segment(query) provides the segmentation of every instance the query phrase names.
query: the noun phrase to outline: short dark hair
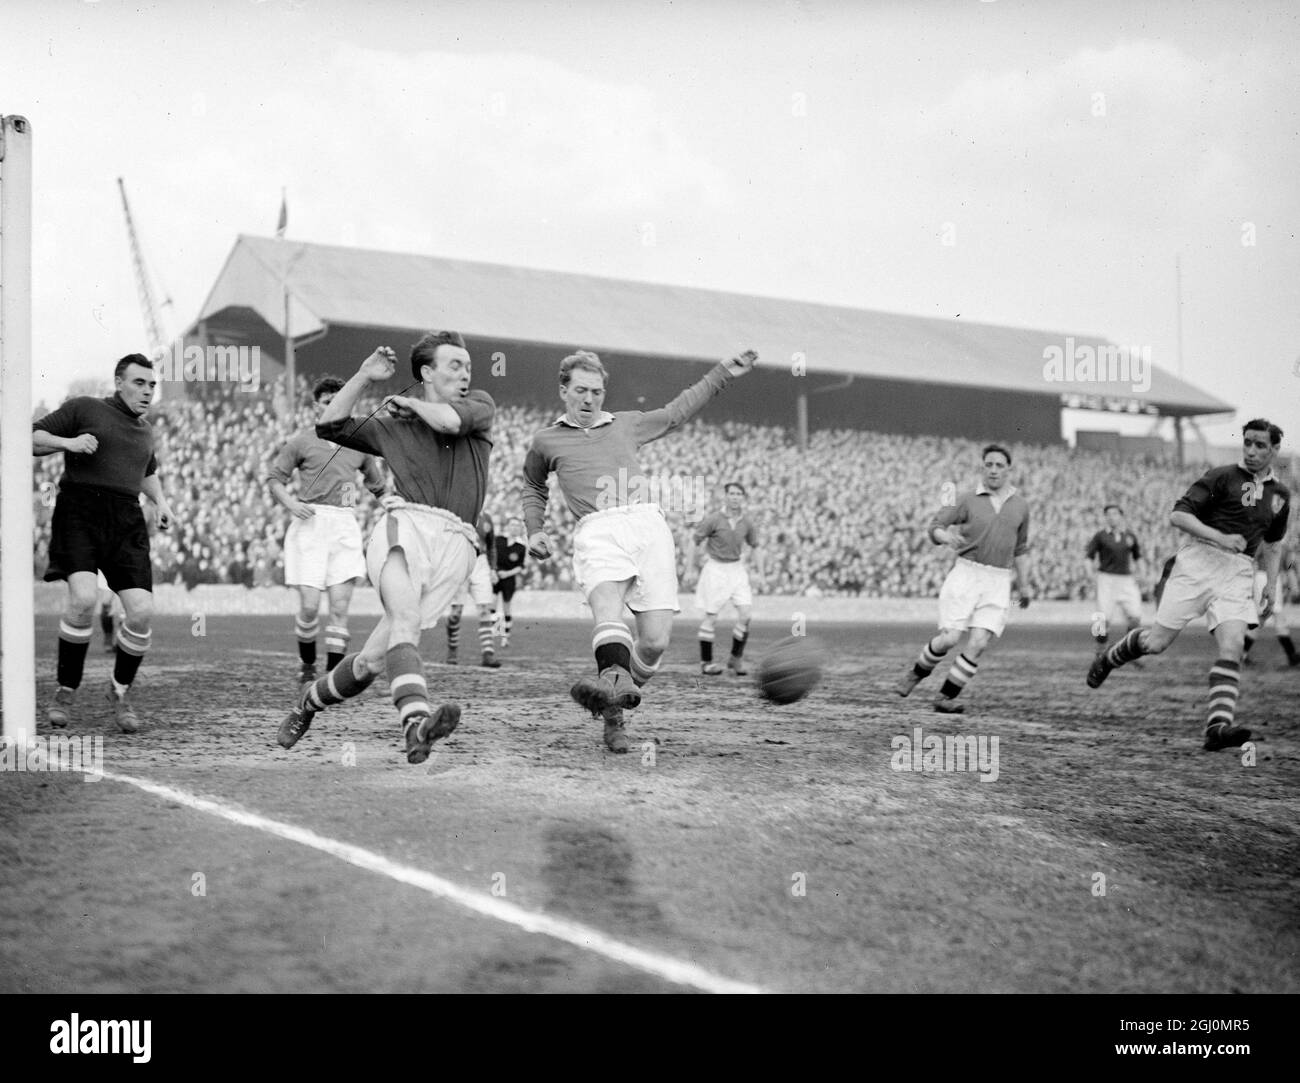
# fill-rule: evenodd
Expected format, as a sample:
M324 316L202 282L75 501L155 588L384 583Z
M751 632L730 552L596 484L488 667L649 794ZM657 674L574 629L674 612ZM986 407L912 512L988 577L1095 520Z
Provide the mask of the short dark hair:
M114 380L122 378L128 367L133 364L152 370L155 364L145 355L138 353L131 353L120 358L116 364L114 374Z
M981 450L981 463L990 452L997 452L1001 454L1006 458L1008 467L1012 462L1012 458L1010 453L1004 446L997 444L988 444Z
M326 375L319 379L312 389L313 402L318 402L323 395L338 392L345 386L343 380L333 375Z
M561 385L567 386L570 382L573 369L578 368L599 374L604 382L608 382L608 373L597 354L586 350L578 350L573 354L566 357L562 360L559 372Z
M1111 504L1104 505L1103 514L1113 509L1120 513L1122 515L1124 514L1122 508L1117 504Z
M724 484L724 493L729 491L732 489L738 489L742 496L747 495L745 488L740 482L734 481Z
M1276 447L1280 445L1284 433L1278 426L1263 418L1259 418L1246 422L1242 428L1243 439L1246 431L1262 431L1268 434L1272 446Z
M412 375L417 380L422 380L421 370L424 365L436 366L436 351L441 345L446 345L467 349L464 339L457 331L430 331L424 335L412 346L410 360Z

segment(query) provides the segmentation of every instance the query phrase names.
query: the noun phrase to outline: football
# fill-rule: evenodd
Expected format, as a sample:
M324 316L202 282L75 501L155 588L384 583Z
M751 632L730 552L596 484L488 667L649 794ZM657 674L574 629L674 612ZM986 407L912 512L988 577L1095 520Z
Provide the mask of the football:
M779 704L793 703L801 699L819 683L822 675L820 660L823 651L818 641L792 636L779 641L763 657L757 670L757 683L760 694L766 699Z

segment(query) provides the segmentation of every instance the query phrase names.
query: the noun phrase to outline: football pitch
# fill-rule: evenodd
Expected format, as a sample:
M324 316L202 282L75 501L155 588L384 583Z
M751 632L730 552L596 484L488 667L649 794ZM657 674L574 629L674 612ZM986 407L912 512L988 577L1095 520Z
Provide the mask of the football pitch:
M1273 636L1262 637L1244 674L1238 720L1256 732L1253 746L1207 754L1200 749L1211 638L1193 628L1166 655L1117 672L1095 693L1084 686L1092 642L1077 628L1014 627L985 656L958 718L929 709L945 668L904 701L891 688L931 630L921 625L810 627L825 647L825 678L807 699L784 707L759 700L751 679L699 676L692 620L679 620L663 669L629 719L630 754L605 751L599 725L568 699L569 684L591 668L588 623L520 620L498 671L478 667L474 622L463 625L460 667L444 666L444 630L426 632L423 648L432 699L460 702L463 723L426 764L408 766L382 678L356 702L324 712L294 750L280 750L274 737L297 684L291 617L159 618L135 694L144 725L134 736L116 733L103 695L112 660L93 644L71 737L103 736L103 778L53 771L0 772L0 992L683 992L1300 992L1300 782L1299 669L1287 669ZM52 694L57 617L38 619L38 695L43 706ZM757 624L746 657L751 667L789 627ZM354 619L354 644L375 624Z

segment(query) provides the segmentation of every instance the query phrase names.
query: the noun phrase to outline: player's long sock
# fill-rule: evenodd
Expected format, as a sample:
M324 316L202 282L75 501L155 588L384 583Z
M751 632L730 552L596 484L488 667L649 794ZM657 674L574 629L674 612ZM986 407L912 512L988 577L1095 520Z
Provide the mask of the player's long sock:
M82 678L87 651L93 635L93 627L88 617L84 625L76 624L65 617L60 621L58 643L57 680L60 687L72 689L78 688Z
M738 624L733 629L731 651L731 657L738 659L742 657L747 640L748 634L747 626Z
M151 632L147 627L143 630L133 629L128 620L124 620L118 630L116 644L116 653L113 676L114 685L122 692L132 683L151 641Z
M304 666L314 666L317 658L317 646L316 639L319 628L319 616L313 616L310 621L304 621L300 613L295 619L295 632L298 642L299 657Z
M347 652L347 647L350 641L350 633L345 625L327 625L325 631L325 639L327 654L327 669L333 669L342 659Z
M1207 721L1207 729L1222 723L1232 726L1235 715L1235 708L1239 694L1240 665L1232 660L1220 658L1214 664L1209 673L1209 709Z
M1106 658L1112 666L1117 667L1124 665L1138 658L1147 653L1141 643L1141 628L1134 628L1106 652Z
M307 705L314 710L322 710L327 706L340 703L347 699L358 695L372 684L376 675L370 674L358 677L355 672L355 662L360 656L360 652L354 652L341 659L340 663L313 683L306 694Z
M638 687L644 686L659 670L660 662L650 663L642 656L638 647L634 646L631 652L631 659L630 670L634 683Z
M701 663L712 663L715 638L715 627L711 624L701 624L698 633L698 637Z
M508 638L512 631L513 621L511 613L506 612L504 616L503 631L506 638Z
M914 672L917 677L923 679L929 676L942 660L948 650L935 650L933 638L923 648L918 659L914 664Z
M489 612L483 612L480 616L478 627L478 637L481 650L484 656L495 655L493 639L494 624L492 616Z
M593 629L592 645L598 672L602 673L613 665L627 670L631 668L632 636L626 624L621 621L598 622Z
M1290 664L1295 665L1300 664L1300 659L1293 641L1289 634L1279 634L1277 638L1285 653Z
M411 643L401 643L389 649L386 656L386 671L394 704L398 711L399 721L404 725L410 716L415 712L429 713L428 693L422 665L416 646Z
M970 659L962 653L954 662L941 689L941 694L947 698L955 698L976 674L978 663Z
M457 651L460 637L460 633L461 615L459 613L450 615L446 618L448 650L453 653Z

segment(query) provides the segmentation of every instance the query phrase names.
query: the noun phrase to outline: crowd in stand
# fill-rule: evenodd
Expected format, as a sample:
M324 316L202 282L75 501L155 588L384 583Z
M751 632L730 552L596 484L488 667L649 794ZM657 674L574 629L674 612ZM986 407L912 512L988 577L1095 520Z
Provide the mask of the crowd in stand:
M760 525L762 545L755 585L768 594L883 597L935 596L953 558L950 551L930 544L924 528L936 511L979 480L979 441L840 430L814 432L803 454L788 429L697 419L676 433L643 449L643 467L677 537L682 586L693 587L698 563L691 540L691 525L721 503L721 485L738 479L748 490L748 510ZM231 390L202 402L170 397L150 412L158 443L159 472L175 515L171 531L152 535L156 583L230 583L253 587L283 583L282 543L289 516L270 496L265 483L267 459L296 428L312 423L313 411L305 404L291 420L268 397ZM1179 541L1167 518L1175 500L1206 467L1204 463L1182 467L1110 455L1012 443L1012 481L1030 503L1034 596L1081 600L1094 594L1094 577L1084 555L1086 543L1103 524L1102 505L1119 503L1144 550L1136 572L1146 594ZM559 402L551 410L498 404L486 511L500 528L520 511L521 469L533 433L560 414ZM560 553L547 563L527 562L521 587L571 589L572 516L554 491L549 508L549 529ZM62 470L61 454L35 460L38 575L44 570L55 485ZM374 500L358 485L362 498L356 510L364 531L378 512ZM358 408L358 416L374 408L374 399ZM304 383L299 401L311 402Z

